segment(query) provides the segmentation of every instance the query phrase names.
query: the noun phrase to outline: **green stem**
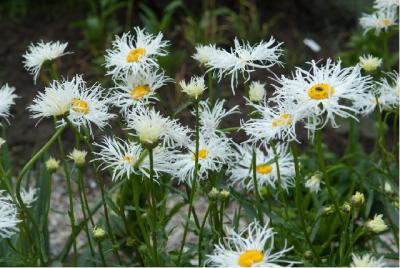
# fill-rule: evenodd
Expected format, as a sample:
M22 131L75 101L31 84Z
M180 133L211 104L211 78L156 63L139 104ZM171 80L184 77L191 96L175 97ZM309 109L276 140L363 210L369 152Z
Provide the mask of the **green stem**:
M64 173L66 178L68 194L69 202L69 209L68 213L70 220L71 227L71 231L74 236L75 232L75 219L74 212L73 197L73 193L71 179L69 170L65 156L65 154L61 138L61 135L57 137L57 142L61 160L62 161ZM73 247L73 262L74 266L77 266L77 245L76 240L74 240ZM56 118L54 118L55 124L55 128L56 126Z
M204 227L211 208L210 203L209 203L201 225L199 233L198 250L198 266L201 267L202 263L202 242Z
M290 142L290 146L293 157L295 168L295 201L297 208L299 212L300 220L302 228L303 233L306 241L310 249L313 253L313 257L316 262L318 266L322 266L318 264L320 264L319 255L315 249L310 239L306 224L304 211L301 202L301 183L300 168L297 151L294 142Z
M335 210L342 224L344 224L344 221L342 216L336 199L333 193L332 186L331 188L330 182L330 178L326 168L325 163L322 146L321 137L321 132L320 130L316 130L315 136L316 142L315 146L316 145L318 160L319 167L323 174L323 178L327 188L329 196L335 208Z
M98 241L98 249L101 259L103 267L106 267L107 266L103 251L101 241Z
M139 189L137 181L139 177L135 176L132 179L132 186L134 203L136 216L142 236L149 251L152 252L147 231L143 222L141 213L140 212L141 210L139 202ZM153 254L153 258L155 259L155 257Z
M157 211L156 213L157 207L156 209L157 203L155 193L153 177L154 170L153 155L153 148L149 148L149 166L150 164L149 171L149 179L150 189L151 201L152 221L152 230L151 234L152 234L153 247L155 259L157 266L160 266L158 255L157 250L158 252L157 235Z
M79 195L81 203L81 207L83 216L83 218L87 218L86 210L85 206L85 202L83 196L84 189L83 184L83 176L82 172L79 167L78 170L78 183ZM85 224L84 228L87 236L89 247L92 256L96 255L95 254L95 252L93 248L92 241L90 235L89 229L87 224Z
M199 157L199 103L197 99L194 103L195 109L195 134L196 132L195 139L196 137L195 146L195 165L192 184L191 191L189 199L188 218L187 222L186 223L183 236L179 253L177 262L177 266L179 266L183 251L183 250L185 243L189 225L192 209L193 211L193 202L196 189L197 178L198 174L199 160L198 155Z
M66 127L60 127L53 135L48 141L25 165L19 174L16 181L16 197L18 201L20 207L23 212L21 216L27 215L31 222L35 230L39 236L39 256L42 263L45 263L45 259L42 254L41 245L41 235L42 233L39 228L34 218L30 213L28 209L24 203L21 194L21 186L22 180L27 172L32 166L43 154L56 140L62 133ZM25 224L26 228L26 232L29 233L29 230Z
M256 151L253 145L252 156L252 173L254 188L254 192L256 199L256 205L258 213L259 223L262 225L264 225L262 209L261 208L261 201L260 194L258 189L257 174Z
M279 161L279 157L276 150L275 144L271 141L270 143L274 154L275 161L277 173L278 181L278 190L282 198L282 202L283 204L286 217L287 218L288 218L288 214L287 205L288 205L285 194L282 188L282 181L280 172Z

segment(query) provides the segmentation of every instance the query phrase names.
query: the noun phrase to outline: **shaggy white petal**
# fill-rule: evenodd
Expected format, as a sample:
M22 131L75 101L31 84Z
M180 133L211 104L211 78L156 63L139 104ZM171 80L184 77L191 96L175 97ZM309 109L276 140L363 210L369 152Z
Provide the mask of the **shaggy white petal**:
M358 256L353 253L352 256L352 260L351 267L386 267L386 264L383 260L384 257L382 255L381 257L377 259L369 254L362 255Z
M359 21L362 28L364 28L364 33L365 33L371 30L375 30L375 35L379 35L382 30L383 30L387 31L390 26L398 25L397 24L397 8L388 8L390 9L385 9L379 10L371 14L363 14Z
M285 259L285 254L293 249L293 247L287 248L286 243L282 250L275 251L274 239L275 233L272 228L268 228L268 222L265 226L261 226L256 220L238 233L231 229L227 231L227 236L218 244L214 245L214 251L212 255L207 255L206 265L222 267L239 267L243 266L262 267L279 267L283 265L290 267L294 264L299 264L300 262L288 260ZM258 255L256 260L250 257L245 255L250 252L254 252ZM248 265L244 265L240 262L246 262Z
M36 44L30 44L25 54L23 55L24 61L23 61L25 69L31 73L34 77L34 82L36 83L37 78L40 72L41 67L44 62L53 60L64 55L72 53L70 52L65 52L66 46L67 48L68 43L62 43L58 41L56 42L47 42L41 41Z
M146 32L138 27L134 27L135 35L134 37L130 32L122 34L122 37L116 36L114 41L112 43L112 48L106 51L105 61L106 61L105 65L108 70L106 73L114 78L121 78L128 74L134 74L145 69L156 67L157 69L158 65L156 58L159 56L164 56L168 53L165 50L169 42L162 40L163 36L161 32L155 36Z
M7 83L0 88L0 117L6 119L10 116L10 107L15 104L15 100L18 96L14 94L15 90L15 87L11 87Z
M0 237L3 238L9 238L13 235L18 232L17 224L22 221L18 219L17 205L16 207L16 205L12 203L12 199L11 198L4 190L0 190Z

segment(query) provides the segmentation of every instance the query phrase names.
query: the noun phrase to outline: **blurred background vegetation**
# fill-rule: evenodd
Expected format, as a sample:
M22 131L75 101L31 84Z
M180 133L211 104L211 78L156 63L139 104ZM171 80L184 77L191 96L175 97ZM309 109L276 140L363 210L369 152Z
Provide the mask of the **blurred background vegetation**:
M105 75L104 62L104 51L110 47L114 35L130 30L137 25L144 27L150 32L155 33L162 31L170 43L169 55L160 59L161 66L166 70L166 74L178 81L193 74L205 73L190 56L193 54L195 45L213 43L226 48L232 45L234 36L255 43L273 36L279 41L284 43L285 54L283 60L285 68L272 69L278 75L291 72L295 66L304 66L304 62L330 57L341 58L346 65L356 64L361 54L370 53L381 56L380 41L371 33L363 37L362 30L358 25L358 20L363 12L372 12L372 0L230 0L147 0L0 0L0 31L2 35L2 41L0 45L0 83L9 83L17 88L17 92L22 97L14 108L11 121L10 142L15 150L29 149L47 138L52 133L51 124L42 123L35 127L35 121L30 119L26 108L32 101L33 97L44 85L33 85L31 76L22 68L22 55L30 42L58 40L70 43L67 50L75 53L61 58L57 63L60 71L66 78L78 73L83 73L88 80L101 82L105 87L112 88L112 81ZM160 92L163 108L170 113L183 102L183 98L176 89L176 84L171 84ZM224 81L218 88L219 97L230 96L228 103L229 107L243 102L241 92L232 99L228 81ZM321 47L320 52L314 52L303 43L304 38L314 39ZM252 75L252 79L268 82L265 78L271 74L264 71L257 71ZM398 33L394 30L391 45L392 52L398 52ZM387 64L393 67L397 65L398 55L394 54L393 62ZM34 128L35 135L25 135Z

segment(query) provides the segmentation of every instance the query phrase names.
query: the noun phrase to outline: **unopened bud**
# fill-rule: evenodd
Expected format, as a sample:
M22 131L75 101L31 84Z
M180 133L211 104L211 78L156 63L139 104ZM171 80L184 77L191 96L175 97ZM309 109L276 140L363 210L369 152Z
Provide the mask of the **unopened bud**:
M365 199L364 194L357 191L351 198L351 202L353 205L360 206L365 202Z
M55 159L56 158L50 157L46 162L46 167L48 171L52 172L56 171L59 167L60 163L60 161Z
M219 194L220 198L223 199L223 200L228 198L230 194L230 192L225 190L222 190Z
M213 187L209 193L208 192L208 197L211 199L216 199L218 198L219 192L217 188Z
M100 241L104 240L104 239L106 236L106 232L103 228L95 226L92 230L92 233L95 240Z

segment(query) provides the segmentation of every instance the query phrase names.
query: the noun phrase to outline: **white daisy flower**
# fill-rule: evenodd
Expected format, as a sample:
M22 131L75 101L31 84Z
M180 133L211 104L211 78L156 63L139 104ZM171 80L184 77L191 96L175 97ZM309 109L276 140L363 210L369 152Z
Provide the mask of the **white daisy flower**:
M388 110L395 109L399 107L400 87L400 79L399 74L395 71L386 74L387 76L386 78L382 78L375 89L375 92L379 100L379 104L383 110Z
M32 113L31 117L34 118L57 117L68 113L71 103L75 96L75 94L84 83L82 77L77 75L70 80L57 81L53 81L49 86L45 87L44 92L40 92L33 101L33 104L28 107L28 110Z
M295 129L296 123L300 121L304 117L303 108L297 105L292 101L276 102L274 106L270 107L275 103L271 102L267 102L264 98L264 102L259 104L248 102L248 104L254 109L254 113L259 115L259 118L252 118L245 122L241 121L241 127L250 138L248 141L254 143L259 141L265 144L274 139L278 139L287 141L296 140L296 134Z
M387 267L386 263L383 260L384 257L382 255L381 257L377 259L369 254L362 255L358 256L353 253L352 256L352 260L351 267Z
M258 81L254 81L250 84L249 89L249 97L250 101L255 102L259 102L263 100L266 94L265 85L265 83L262 83Z
M197 179L206 179L209 171L219 171L222 167L222 166L231 162L234 156L234 154L231 148L231 140L225 137L206 137L200 132L198 158L199 164L198 175ZM195 151L196 153L195 141L194 141L187 146L188 153L176 154L176 160L174 164L175 172L172 173L180 182L184 182L191 186L194 178L195 162Z
M0 88L0 117L6 119L10 116L10 109L11 105L15 104L15 100L18 96L14 94L15 90L15 87L10 87L7 83Z
M399 1L397 0L375 0L374 3L374 9L380 10L384 9L388 9L395 8L399 6Z
M112 181L118 180L124 177L128 178L133 174L143 174L147 177L149 177L149 170L150 164L148 155L144 158L135 171L135 166L140 159L143 152L143 148L140 145L133 142L128 142L118 138L104 137L102 144L96 144L101 150L95 153L98 157L94 160L99 160L103 169L112 169ZM171 169L171 164L174 160L174 152L160 147L153 148L153 168L155 177L154 178L156 181L162 171L168 173Z
M364 33L365 33L371 30L375 30L375 35L379 35L382 30L383 30L387 31L390 26L397 25L397 8L389 8L391 9L378 10L378 11L371 14L363 14L359 21L362 28L364 28Z
M211 109L208 101L201 101L199 104L199 112L200 116L199 120L201 131L205 136L213 136L218 133L220 134L224 133L217 129L218 128L222 120L226 117L235 113L239 113L239 106L237 105L227 111L224 107L225 100L217 100L215 103L213 108Z
M68 43L62 43L58 41L56 42L46 42L41 41L36 44L31 43L23 56L24 60L24 68L31 73L34 77L34 82L36 83L37 78L40 72L41 67L46 61L50 61L67 54L71 54L71 52L65 52L66 46L67 48Z
M28 190L22 189L21 193L21 197L23 201L27 208L32 207L33 203L38 199L38 188L35 188L29 187Z
M188 96L197 100L200 95L206 90L205 82L204 81L204 77L193 76L188 84L184 80L180 81L179 85L181 86L182 90L182 92L186 93Z
M359 63L362 69L363 69L367 72L373 72L379 68L382 64L382 59L373 56L369 54L370 55L364 55L359 57Z
M192 58L199 62L202 65L204 65L209 62L212 57L216 51L218 51L214 44L212 45L197 45L195 48L196 51Z
M138 27L133 28L137 36L132 36L130 32L122 34L122 37L116 37L112 44L112 48L106 51L107 55L105 57L106 63L105 65L108 70L107 74L112 76L114 78L118 78L130 73L136 73L152 67L159 67L155 57L167 55L165 49L169 43L162 40L163 36L161 32L155 36L146 32Z
M235 93L234 89L238 82L238 74L240 73L243 75L246 82L250 79L250 73L254 71L255 68L269 68L276 64L280 64L279 58L282 54L282 50L280 47L282 43L275 43L275 40L272 36L269 41L265 42L263 41L253 46L244 42L241 44L237 38L235 38L233 47L230 52L222 49L215 49L210 56L209 60L206 64L208 71L215 71L220 81L225 76L231 75L231 86L233 93Z
M341 68L341 62L333 62L328 58L324 66L318 67L315 61L310 61L311 70L307 71L297 67L292 79L283 76L276 81L282 86L277 87L277 98L292 100L302 109L301 114L308 117L306 128L312 131L319 128L323 128L329 121L333 127L338 127L335 118L337 116L344 118L353 117L358 110L347 103L353 103L355 100L364 98L372 86L371 81L371 77L361 75L361 67L357 65L353 67Z
M189 129L180 125L176 119L172 119L161 116L161 114L152 108L138 107L138 108L129 112L127 116L127 120L128 128L135 130L135 136L137 136L142 144L149 145L155 145L157 142L161 141L164 146L171 147L175 145L181 146L187 144L189 141Z
M250 191L254 188L253 171L252 162L253 150L251 146L247 145L238 147L238 151L236 155L237 159L237 163L229 169L231 185L237 185ZM271 147L263 146L265 153L256 147L256 163L257 181L259 188L269 185L274 188L275 188L278 183L278 175L276 167L275 155ZM293 158L289 152L288 154L287 146L279 144L275 146L278 159L281 182L282 189L287 189L293 186L295 173L294 168Z
M82 127L87 127L92 135L92 131L91 124L94 124L101 129L105 127L108 123L111 118L115 117L115 115L108 113L108 106L109 100L106 99L104 95L103 90L99 84L95 84L91 87L87 87L85 82L82 82L78 88L78 90L74 90L74 94L69 107L69 112L67 117L69 121L73 124L78 127L78 131ZM65 124L64 120L62 119L60 124Z
M274 239L275 233L272 228L268 228L268 223L263 228L256 220L238 233L233 230L228 230L228 236L224 238L219 244L215 245L213 255L207 255L207 259L206 264L214 266L223 267L280 267L281 265L290 266L299 262L284 259L286 253L290 251L294 247L287 248L285 240L285 246L280 250L275 252L274 243Z
M163 72L157 72L157 70L152 70L148 69L144 71L132 74L132 72L124 76L121 81L117 83L116 90L112 97L114 105L121 108L122 112L126 113L130 107L134 109L140 105L146 105L157 99L156 94L156 90L160 88L168 82L172 80L165 76Z
M17 224L22 221L18 219L17 205L13 204L11 198L4 190L0 190L0 237L3 238L9 238L13 235L18 232Z

